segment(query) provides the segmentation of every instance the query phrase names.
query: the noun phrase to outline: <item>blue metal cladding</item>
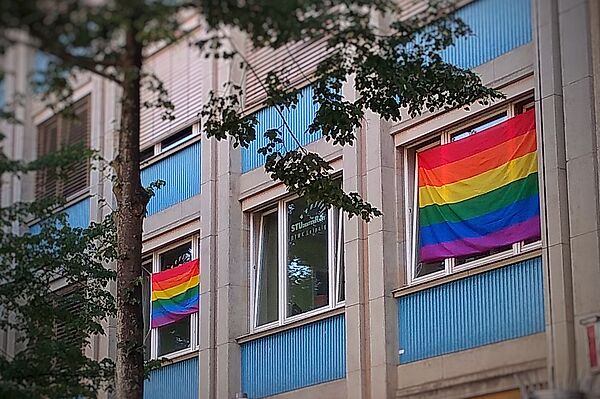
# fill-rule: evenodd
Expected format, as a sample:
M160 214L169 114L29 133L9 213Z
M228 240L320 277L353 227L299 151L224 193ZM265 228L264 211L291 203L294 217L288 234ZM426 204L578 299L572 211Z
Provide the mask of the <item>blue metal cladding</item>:
M64 209L63 212L67 215L67 219L70 226L76 228L87 228L90 223L90 199L89 197L77 202L70 206ZM37 223L29 227L30 233L35 234L39 234L41 230L41 225Z
M465 278L402 297L398 300L400 363L407 363L436 356L537 333L544 332L544 313L542 267L541 258L534 258L505 267Z
M454 46L442 52L442 57L445 61L466 69L470 69L487 62L513 49L530 42L532 38L531 5L531 0L476 0L457 11L457 15L470 27L474 35L457 40Z
M193 144L141 170L141 180L144 187L146 187L151 183L161 179L166 182L165 186L155 191L155 195L150 201L147 207L148 215L152 215L178 203L190 198L200 193L200 175L201 171L200 152L200 141Z
M71 227L75 227L84 228L88 227L90 223L90 198L86 198L68 207L64 211L68 217L68 221Z
M182 399L198 399L198 395L199 387L198 383L199 379L199 367L198 356L189 359L164 366L157 370L153 370L150 374L150 378L144 382L144 399L169 399L173 398Z
M270 129L278 129L283 133L284 149L292 150L298 147L298 145L290 133L284 127L283 120L275 107L267 107L255 113L258 123L256 127L256 139L249 144L248 148L242 148L242 173L246 172L264 165L265 161L265 156L258 154L257 150L265 145L268 141L264 136L264 132ZM313 102L313 90L312 86L308 86L301 90L298 103L295 109L282 111L285 120L293 132L297 140L303 145L317 140L321 137L321 133L310 134L307 130L318 110L319 105Z
M344 315L340 315L254 340L241 345L242 390L251 398L260 398L325 382L345 378L346 372L345 322Z

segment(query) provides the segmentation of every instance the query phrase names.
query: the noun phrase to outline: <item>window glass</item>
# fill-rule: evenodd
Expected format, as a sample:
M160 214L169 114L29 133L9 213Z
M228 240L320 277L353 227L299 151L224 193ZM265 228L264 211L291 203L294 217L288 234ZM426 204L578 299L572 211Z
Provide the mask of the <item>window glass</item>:
M279 282L278 263L278 212L272 212L262 217L261 238L260 246L261 250L259 262L259 273L257 295L258 295L257 314L257 325L262 325L278 320L278 299L279 293L278 286Z
M305 199L300 198L286 203L287 217L287 281L288 295L287 312L288 316L293 316L329 305L328 230L328 208L321 203L307 203Z
M166 151L171 148L173 148L178 145L182 143L192 136L193 132L192 126L190 126L168 137L161 142L161 151Z
M336 224L338 228L336 243L337 243L336 248L335 246L336 252L335 257L337 264L338 288L338 292L337 301L341 302L345 300L345 266L343 246L344 246L343 223L343 213L339 211L335 213L337 220Z
M451 135L451 141L457 141L470 136L474 134L494 126L507 120L507 114L503 113L496 116L491 119L478 124L474 126L467 130L456 133Z
M140 162L143 162L149 159L154 156L154 147L150 147L146 149L141 151L140 152Z
M190 346L190 316L188 316L183 319L171 324L163 326L158 328L158 356L161 356L170 353L189 348Z
M192 260L192 251L191 242L187 243L165 252L160 255L160 270L163 271L169 269L187 262Z

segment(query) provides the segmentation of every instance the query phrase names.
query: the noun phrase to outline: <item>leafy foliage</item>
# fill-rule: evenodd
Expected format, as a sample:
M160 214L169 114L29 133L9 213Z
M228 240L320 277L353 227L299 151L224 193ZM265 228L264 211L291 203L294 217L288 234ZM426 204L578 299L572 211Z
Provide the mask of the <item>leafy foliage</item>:
M94 335L105 333L102 322L115 311L114 299L107 288L115 273L105 266L115 258L115 237L112 219L108 218L101 223L93 223L86 229L70 227L66 214L56 209L64 204L59 199L47 199L30 203L19 203L0 209L0 226L4 231L0 239L0 329L15 331L18 351L11 355L0 356L0 398L36 398L91 397L111 384L114 363L109 359L96 360L85 355L84 350ZM53 154L29 164L10 160L3 154L0 158L0 173L20 173L42 168L59 168L88 155L84 152L75 157L74 149L66 149L61 154ZM23 230L32 225L29 233Z

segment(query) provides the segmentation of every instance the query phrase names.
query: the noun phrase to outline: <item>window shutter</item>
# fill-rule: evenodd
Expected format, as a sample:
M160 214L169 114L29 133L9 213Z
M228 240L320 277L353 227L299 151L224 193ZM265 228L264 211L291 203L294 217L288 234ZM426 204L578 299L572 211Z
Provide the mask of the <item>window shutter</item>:
M58 136L58 116L53 116L53 117L39 126L38 127L38 158L56 151L57 150ZM57 194L57 177L53 171L43 169L36 172L36 198L40 199L58 195Z
M177 130L198 120L202 104L202 79L210 70L210 61L204 57L193 43L199 37L197 33L182 38L177 42L170 45L149 56L145 61L144 72L156 75L163 84L168 93L168 97L175 107L174 114L176 120L163 119L164 109L150 108L142 106L146 102L154 102L157 98L157 94L148 89L146 81L142 86L141 93L142 105L140 123L140 148L145 149Z
M82 304L81 299L76 290L71 292L61 295L56 299L58 303L57 304L61 308L70 314L74 317L82 312ZM78 334L82 332L68 324L62 318L56 318L54 322L54 331L55 339L60 342L65 342L67 343L72 342L76 339Z
M255 49L248 39L246 46L248 63L252 66L253 72L247 68L245 72L244 96L244 106L247 111L253 111L258 109L267 98L261 84L270 71L284 71L285 78L289 80L290 85L300 87L309 83L306 78L313 74L326 52L326 39L321 39L316 41L307 41L297 42L277 49L267 48L261 48Z
M73 105L73 115L67 117L57 114L38 126L38 158L57 151L61 147L80 144L89 149L90 142L90 104L89 95ZM86 159L67 166L66 176L60 180L53 170L40 170L36 172L36 198L40 199L55 196L70 196L88 187L89 183L89 160Z
M62 138L64 145L68 146L79 145L89 148L90 126L90 117L89 96L77 102L74 106L72 119L67 119L63 125L64 129ZM83 159L69 166L63 185L62 193L66 198L88 187L89 183L89 159Z

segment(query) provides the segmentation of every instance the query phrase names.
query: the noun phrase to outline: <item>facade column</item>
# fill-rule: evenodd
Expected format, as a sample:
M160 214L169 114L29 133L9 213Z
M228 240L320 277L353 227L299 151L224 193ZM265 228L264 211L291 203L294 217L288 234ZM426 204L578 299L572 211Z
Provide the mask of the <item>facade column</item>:
M200 248L199 253L201 273L199 298L200 302L199 313L199 395L199 399L211 399L216 398L216 316L217 297L216 293L217 263L217 218L218 204L216 194L218 157L217 150L218 143L213 139L207 139L203 138L201 144L201 199L202 197L200 232ZM205 64L213 70L203 74L202 89L202 100L207 101L209 92L217 86L215 73L217 64L216 59Z
M229 141L218 141L211 139L205 141L202 148L202 187L203 207L201 213L201 240L202 284L206 283L206 287L201 286L201 308L200 325L201 337L200 360L200 398L231 398L241 391L241 351L235 339L247 332L248 306L247 252L244 243L247 236L247 229L243 225L243 216L239 199L239 184L241 172L241 155L239 149L233 149ZM241 78L241 72L235 62L220 62L215 59L210 87L217 93L222 93L225 83L230 81L239 82ZM234 32L230 35L235 38L237 49L243 48L243 40Z
M588 344L585 330L580 324L581 320L594 316L600 316L600 210L598 135L594 93L592 31L592 17L598 25L597 15L591 15L591 5L597 0L558 0L558 25L560 34L565 141L567 188L569 194L570 236L574 315L576 350L577 380L582 381L589 376Z
M375 114L368 113L362 134L366 137L365 148L366 200L383 212L383 216L372 220L367 226L367 233L368 293L368 319L370 339L370 398L395 398L398 358L398 333L397 302L391 291L399 285L399 277L397 243L396 193L395 150L393 139L390 133L390 124Z
M598 171L598 142L594 92L590 2L585 0L535 0L534 5L534 29L536 41L536 71L537 81L536 100L540 158L542 210L543 252L546 281L546 328L548 339L548 378L550 386L556 388L569 388L575 386L588 375L587 354L587 340L584 329L578 323L583 319L600 313L600 292L597 288L600 280L600 205Z
M346 352L347 356L346 368L347 398L352 399L359 399L368 397L369 385L369 334L367 300L368 271L364 259L367 254L366 249L366 223L357 217L350 219L344 218L344 239L345 293ZM361 195L365 195L364 162L364 135L357 131L357 139L354 145L343 147L343 189L347 192L357 192ZM348 99L354 99L353 79L351 77L344 87L344 96Z
M560 48L558 21L558 5L556 0L535 0L534 5L534 34L536 46L536 91L535 95L540 159L540 196L543 205L541 211L543 258L545 279L546 329L548 340L548 377L549 385L570 386L574 383L574 341L573 302L568 204L565 147L565 140Z

